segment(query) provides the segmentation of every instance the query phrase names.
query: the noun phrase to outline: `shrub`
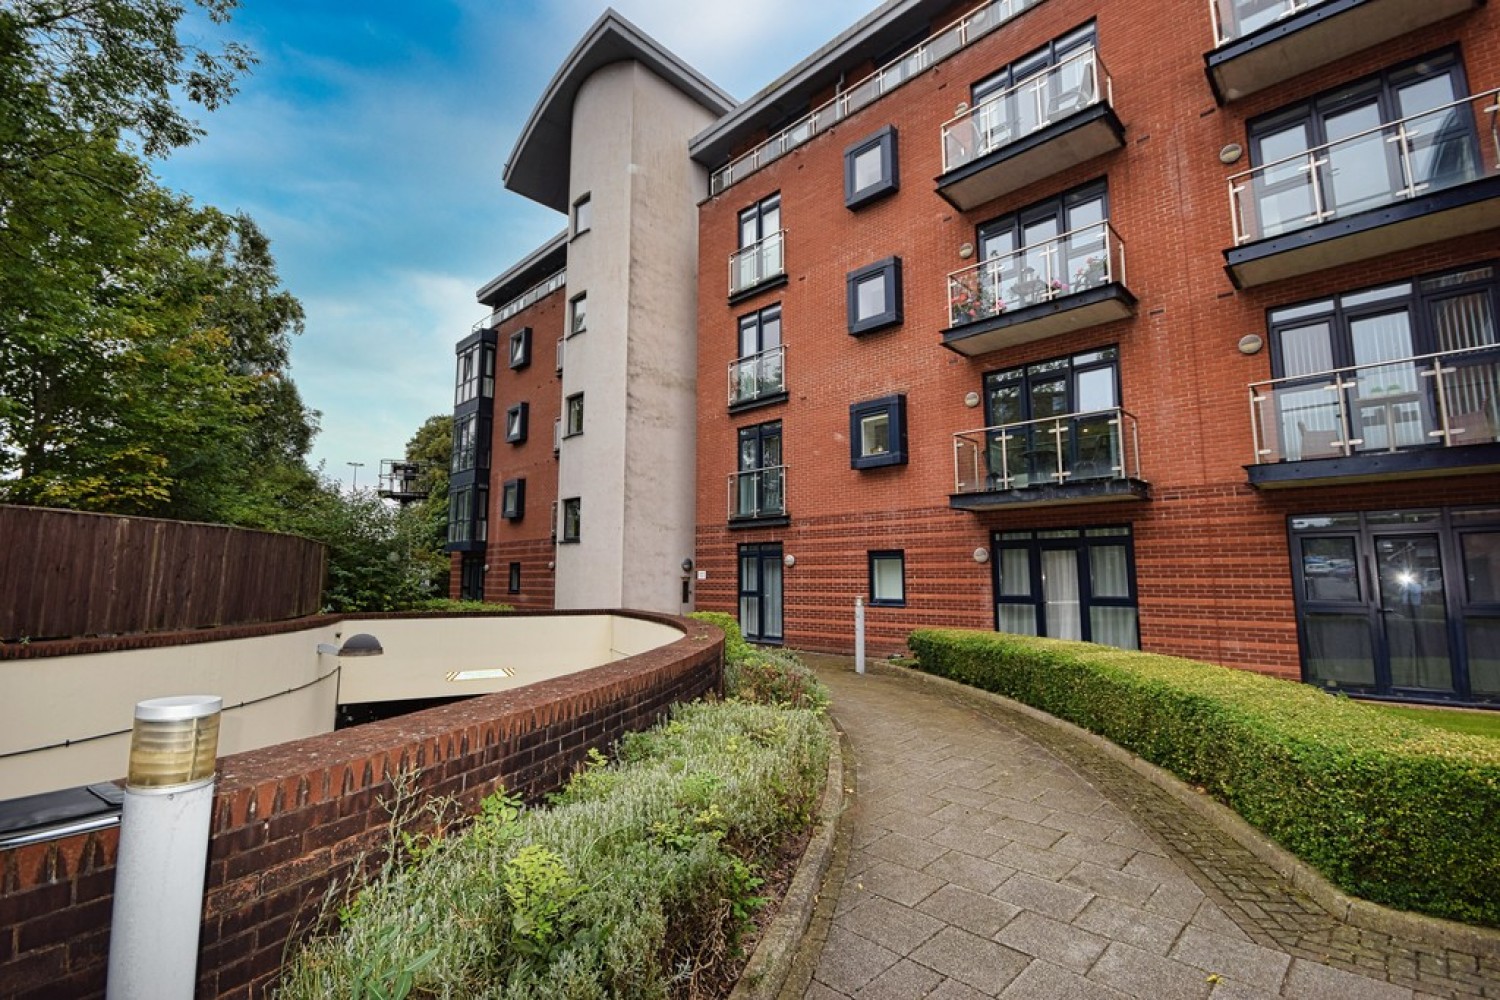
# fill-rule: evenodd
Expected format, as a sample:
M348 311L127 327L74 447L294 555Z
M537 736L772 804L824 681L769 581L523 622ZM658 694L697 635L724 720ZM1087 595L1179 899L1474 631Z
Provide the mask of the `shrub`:
M720 628L725 633L725 665L734 665L753 653L754 649L746 641L737 621L732 615L721 612L698 611L690 613L689 617L712 624Z
M725 690L727 696L753 702L822 711L829 703L829 692L812 671L793 654L778 650L752 649L749 655L738 663L725 666Z
M467 831L433 842L415 861L363 889L337 932L312 941L289 960L277 995L290 1000L331 996L395 996L400 988L421 997L549 998L663 997L691 995L718 981L759 904L760 867L772 861L788 833L807 825L825 774L829 742L823 722L810 712L731 702L680 706L667 724L622 740L614 766L598 754L546 808L522 812L511 799L492 797Z
M1345 890L1376 902L1474 923L1500 925L1500 743L1447 732L1395 719L1344 698L1335 698L1306 685L1182 659L1078 643L956 630L919 630L908 639L922 670L1011 697L1091 730L1210 792Z
M514 610L512 605L501 603L490 603L482 601L444 598L427 598L404 604L400 610L439 613L468 612L497 612Z

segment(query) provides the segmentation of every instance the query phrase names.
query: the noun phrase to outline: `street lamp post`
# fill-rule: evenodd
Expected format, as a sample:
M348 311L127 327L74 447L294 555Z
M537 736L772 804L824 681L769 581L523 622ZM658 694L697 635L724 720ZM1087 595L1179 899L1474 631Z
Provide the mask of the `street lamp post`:
M351 479L351 492L357 491L357 480L358 468L363 467L365 463L353 461L345 463L354 470Z

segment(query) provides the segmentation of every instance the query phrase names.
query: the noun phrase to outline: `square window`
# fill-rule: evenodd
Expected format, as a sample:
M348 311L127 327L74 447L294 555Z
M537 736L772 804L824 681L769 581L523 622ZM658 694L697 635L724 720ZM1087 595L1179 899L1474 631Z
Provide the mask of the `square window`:
M907 464L907 439L904 395L898 394L851 405L850 411L850 453L851 467L855 469L869 469Z
M570 301L569 337L583 332L587 330L586 306L587 298L586 293L580 293Z
M575 238L591 229L591 195L585 194L576 201L573 206L573 234Z
M584 394L579 393L567 397L565 407L565 418L564 437L570 437L583 433L584 407Z
M504 484L502 498L502 516L508 520L520 520L524 515L525 478L507 480Z
M514 370L522 369L529 365L531 358L531 327L524 327L510 334L509 347L509 367Z
M581 498L574 497L562 500L562 518L561 541L567 543L575 543L580 540L581 530Z
M525 401L508 408L506 418L506 439L508 443L518 444L526 441L529 413L529 404Z
M507 592L511 594L517 594L521 592L521 562L510 562L508 569L508 579Z
M902 323L901 261L899 257L890 257L850 273L847 278L848 333L858 335Z
M844 155L844 189L847 208L855 209L899 190L899 175L897 153L897 130L892 126L887 126L876 133L848 147Z
M905 606L904 571L904 550L888 550L884 551L870 551L869 556L870 605L875 606Z

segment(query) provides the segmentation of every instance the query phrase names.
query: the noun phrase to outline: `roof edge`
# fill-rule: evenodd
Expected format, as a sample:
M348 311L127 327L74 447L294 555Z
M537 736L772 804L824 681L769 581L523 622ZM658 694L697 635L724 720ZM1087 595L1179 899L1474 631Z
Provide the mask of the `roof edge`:
M569 231L565 229L503 272L476 290L476 301L495 309L566 266L566 247ZM562 259L554 263L549 259L560 254Z

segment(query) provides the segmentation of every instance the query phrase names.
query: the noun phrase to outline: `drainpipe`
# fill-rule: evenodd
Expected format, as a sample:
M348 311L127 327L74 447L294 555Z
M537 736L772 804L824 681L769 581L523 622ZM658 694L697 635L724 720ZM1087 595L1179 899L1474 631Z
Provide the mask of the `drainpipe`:
M136 704L121 823L112 918L106 997L111 1000L191 1000L194 994L222 699L216 696L180 696L145 700Z

